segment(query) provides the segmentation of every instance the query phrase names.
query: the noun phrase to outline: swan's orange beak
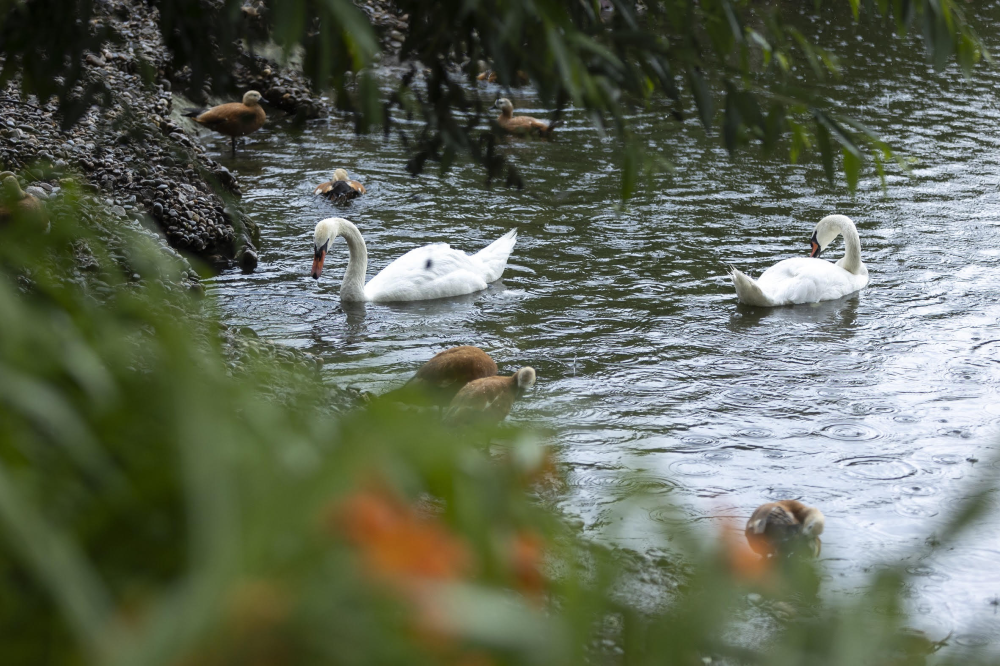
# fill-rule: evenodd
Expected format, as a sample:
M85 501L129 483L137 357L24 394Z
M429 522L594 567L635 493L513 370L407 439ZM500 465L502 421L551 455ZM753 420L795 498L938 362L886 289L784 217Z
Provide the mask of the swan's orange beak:
M319 279L325 260L326 251L325 246L322 248L318 248L315 252L311 273L312 279Z
M810 257L814 258L818 257L822 251L822 249L818 242L817 235L814 231L811 240L811 250Z

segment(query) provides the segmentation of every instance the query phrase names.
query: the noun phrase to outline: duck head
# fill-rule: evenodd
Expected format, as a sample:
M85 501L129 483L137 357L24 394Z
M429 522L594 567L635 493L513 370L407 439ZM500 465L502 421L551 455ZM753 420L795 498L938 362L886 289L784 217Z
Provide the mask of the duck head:
M493 106L501 111L503 115L508 115L512 114L513 110L513 106L509 99L505 98L498 98Z
M16 176L11 172L2 172L0 175L0 180L2 180L2 189L4 198L9 201L18 201L24 198L25 194L22 190Z
M344 168L339 168L334 171L333 181L348 181L349 179L348 173Z
M536 380L536 371L531 367L526 366L518 370L516 374L517 387L519 392L523 391L533 386Z
M326 255L333 239L340 234L340 218L327 218L319 222L315 228L314 237L314 258L311 273L312 279L319 279L322 271Z
M245 93L242 100L244 105L249 106L255 106L259 104L263 96L258 91L252 90Z
M801 517L802 528L800 533L803 537L814 538L823 533L825 525L825 517L820 510L814 507L809 507L803 513Z

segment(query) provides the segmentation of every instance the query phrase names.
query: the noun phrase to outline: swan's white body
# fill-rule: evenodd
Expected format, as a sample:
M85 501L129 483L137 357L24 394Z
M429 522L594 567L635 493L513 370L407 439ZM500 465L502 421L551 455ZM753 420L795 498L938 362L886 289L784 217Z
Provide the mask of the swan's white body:
M398 302L435 299L467 294L482 290L502 276L509 256L516 242L516 229L509 232L472 256L454 249L446 243L436 243L411 250L388 265L366 284L367 251L363 238L355 225L344 218L328 218L318 223L315 232L315 255L312 276L318 279L327 250L337 236L344 236L349 250L349 260L340 292L342 301Z
M861 289L868 284L869 278L867 269L860 257L860 239L855 225L848 217L841 215L830 215L820 221L813 234L813 253L811 257L803 257L784 260L767 269L756 281L734 268L730 272L740 302L761 307L769 307L816 302L837 299ZM834 264L817 257L839 234L845 237L845 256Z

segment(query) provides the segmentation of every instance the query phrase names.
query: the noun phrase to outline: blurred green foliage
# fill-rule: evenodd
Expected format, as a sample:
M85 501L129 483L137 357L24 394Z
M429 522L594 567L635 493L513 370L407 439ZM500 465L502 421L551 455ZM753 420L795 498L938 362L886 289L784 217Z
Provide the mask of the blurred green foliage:
M314 367L261 354L236 369L227 364L219 330L184 284L184 276L144 234L124 231L114 252L94 232L87 202L69 184L50 206L51 231L17 218L0 228L0 664L180 664L701 664L707 659L730 664L920 664L941 645L905 627L906 576L898 566L874 567L869 588L845 598L817 593L823 572L810 561L767 562L748 552L738 525L718 538L680 526L669 529L671 552L656 560L591 544L545 500L560 493L558 466L543 441L529 431L456 432L442 428L434 414L396 410L384 401L339 417L329 410ZM928 549L945 548L984 509L976 493ZM992 655L942 652L935 663L988 663Z
M633 135L628 115L636 108L662 108L665 123L694 113L708 131L718 131L728 152L756 143L767 153L782 151L793 163L807 151L817 152L831 183L839 166L851 191L856 187L864 161L870 157L884 184L886 162L896 157L888 145L856 119L833 113L821 83L840 74L837 54L809 41L789 14L828 21L863 21L899 35L920 34L933 67L941 69L954 60L967 75L987 53L965 17L960 0L815 0L809 3L745 0L634 0L397 0L396 7L409 18L400 59L417 62L385 98L370 70L380 56L378 38L367 14L350 0L288 0L253 3L264 29L252 29L241 10L242 0L158 0L160 27L176 68L191 67L191 87L199 91L206 82L226 91L241 37L248 45L269 35L288 55L301 49L301 66L318 88L333 88L337 106L353 113L360 131L376 126L400 132L414 152L409 168L416 175L430 159L447 168L458 155L466 155L485 167L488 177L519 186L523 179L497 148L495 132L479 129L492 113L470 86L485 61L505 87L526 75L556 119L568 104L586 111L599 131L613 131L622 142L622 196L633 194L641 171L665 165ZM56 94L71 125L95 98L110 104L110 93L85 77L80 64L84 53L123 38L92 18L92 4L86 0L0 0L0 51L5 59L0 82L19 76L23 91L46 99ZM422 128L412 136L391 121L393 107L422 120ZM850 11L825 11L830 7L849 7Z

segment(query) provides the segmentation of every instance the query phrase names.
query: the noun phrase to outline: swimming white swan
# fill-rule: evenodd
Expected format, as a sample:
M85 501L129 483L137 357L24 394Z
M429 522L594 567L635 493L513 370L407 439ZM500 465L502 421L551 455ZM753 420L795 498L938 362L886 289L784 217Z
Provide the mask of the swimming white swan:
M330 218L319 221L314 232L315 252L311 275L315 279L319 278L328 249L337 236L343 236L347 243L350 257L340 291L342 302L395 302L425 300L468 294L487 288L488 284L501 277L517 237L516 230L512 230L473 256L452 248L446 243L436 243L411 250L388 265L365 285L368 260L366 245L357 227L348 220L341 218Z
M756 281L733 267L730 273L739 301L754 306L767 307L816 302L836 299L859 290L866 286L869 280L867 269L860 257L860 239L854 223L845 215L831 215L824 218L817 224L811 240L812 250L810 257L786 259L767 269ZM820 254L838 235L843 235L845 240L845 255L835 264L818 258Z

